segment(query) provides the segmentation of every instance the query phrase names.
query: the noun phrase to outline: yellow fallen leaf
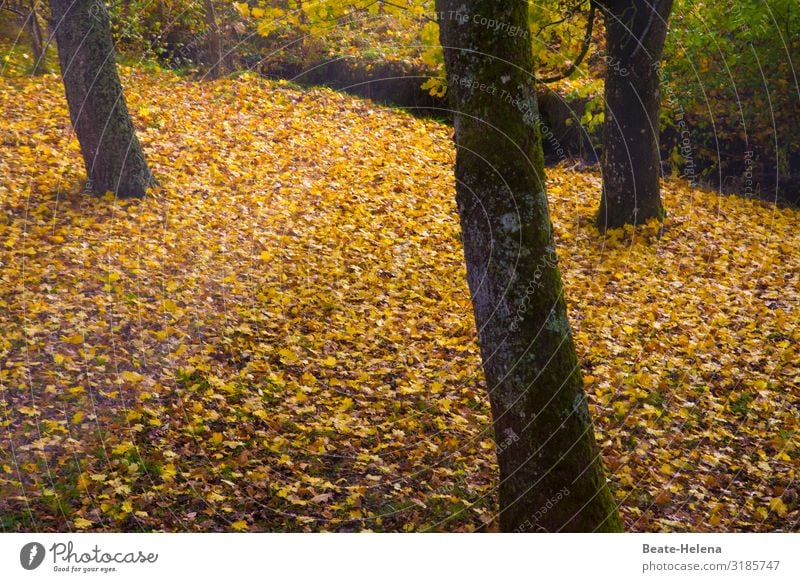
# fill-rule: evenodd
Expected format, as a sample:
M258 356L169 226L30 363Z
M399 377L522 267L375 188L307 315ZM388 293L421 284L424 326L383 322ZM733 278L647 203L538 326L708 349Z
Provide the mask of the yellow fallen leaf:
M87 529L93 526L93 522L89 520L82 517L74 519L74 524L76 528L81 529Z
M117 455L122 455L126 453L130 450L134 448L133 444L129 442L125 442L119 444L112 449L112 454Z
M769 506L770 510L776 513L781 517L783 517L787 514L788 510L786 505L781 498L774 498L770 501Z
M163 468L161 472L161 476L166 480L172 480L176 476L177 472L175 467L173 463L167 463Z
M307 447L310 452L315 453L321 453L325 452L326 448L325 441L321 438L319 438L316 440Z
M121 374L122 379L126 381L134 384L139 382L143 379L142 375L136 372L130 371L123 371Z

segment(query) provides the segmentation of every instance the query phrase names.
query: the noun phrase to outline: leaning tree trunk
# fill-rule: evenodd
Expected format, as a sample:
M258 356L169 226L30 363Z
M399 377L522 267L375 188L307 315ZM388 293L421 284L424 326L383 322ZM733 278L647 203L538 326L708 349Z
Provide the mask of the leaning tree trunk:
M33 2L27 19L28 31L30 38L33 60L32 75L42 74L47 72L46 59L46 44L40 22L36 6L37 2Z
M126 106L115 64L114 47L110 30L109 18L103 4L94 0L51 0L52 17L62 74L72 123L79 141L91 189L97 193L114 192L121 197L142 197L154 181L145 159Z
M604 13L606 26L606 61L609 65L605 81L605 97L606 115L603 133L603 154L602 158L603 190L597 222L600 229L615 228L627 224L640 224L652 218L663 220L664 214L659 188L660 166L659 139L660 78L659 69L667 28L667 22L674 0L598 0L597 4Z
M468 278L494 424L500 475L500 528L504 531L616 531L622 529L617 509L604 476L566 312L544 184L543 157L527 15L527 3L504 0L436 0L450 99L455 110L456 190ZM487 26L488 17L501 26Z

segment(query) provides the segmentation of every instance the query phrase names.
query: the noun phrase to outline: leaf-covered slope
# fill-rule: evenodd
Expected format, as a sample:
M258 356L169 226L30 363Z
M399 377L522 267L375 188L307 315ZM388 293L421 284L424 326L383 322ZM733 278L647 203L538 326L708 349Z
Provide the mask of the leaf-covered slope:
M0 80L0 287L0 520L4 529L217 530L472 530L493 519L494 450L460 248L453 179L450 129L328 91L301 92L252 78L195 84L170 75L122 69L129 105L160 189L141 203L81 195L83 171L57 78ZM661 237L653 228L602 238L590 224L599 196L599 176L561 168L549 169L549 191L570 308L607 466L628 526L634 530L797 529L798 387L798 279L800 275L799 213L689 189L679 182L666 183L667 225Z

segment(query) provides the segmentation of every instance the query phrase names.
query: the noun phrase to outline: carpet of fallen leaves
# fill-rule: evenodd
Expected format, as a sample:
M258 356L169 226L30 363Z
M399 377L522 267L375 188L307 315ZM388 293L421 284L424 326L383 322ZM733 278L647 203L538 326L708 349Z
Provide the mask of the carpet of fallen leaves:
M326 90L301 91L249 77L204 83L121 67L128 103L160 188L142 202L83 195L84 174L58 77L0 79L0 521L3 530L472 531L491 521L496 511L494 450L461 252L452 174L451 129ZM601 185L596 170L549 169L549 192L572 319L608 473L628 529L640 531L798 530L798 500L800 213L738 198L728 198L666 182L667 226L598 234L592 223Z

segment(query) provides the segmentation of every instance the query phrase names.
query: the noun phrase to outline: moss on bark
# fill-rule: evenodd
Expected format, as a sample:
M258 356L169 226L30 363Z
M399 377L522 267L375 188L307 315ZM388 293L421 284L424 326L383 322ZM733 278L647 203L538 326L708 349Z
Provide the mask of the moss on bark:
M34 3L27 18L27 25L30 38L33 61L32 69L31 71L33 75L40 75L48 72L46 60L46 44L39 20L39 16L36 5Z
M457 197L468 278L495 427L500 473L500 524L502 531L617 531L622 528L617 509L604 477L567 316L544 186L544 168L526 2L440 0L436 3L455 125Z
M72 123L79 141L91 188L97 193L114 192L121 197L142 197L155 182L147 164L125 103L115 63L115 54L108 15L102 3L91 0L50 0L60 64Z

